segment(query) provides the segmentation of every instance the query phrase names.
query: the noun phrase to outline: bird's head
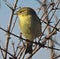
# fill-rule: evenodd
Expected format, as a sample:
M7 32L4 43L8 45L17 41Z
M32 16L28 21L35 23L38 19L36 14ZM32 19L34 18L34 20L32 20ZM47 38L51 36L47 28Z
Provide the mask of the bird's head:
M18 15L26 15L30 14L33 15L37 13L35 12L34 9L27 7L22 7L24 8L20 8L16 13Z

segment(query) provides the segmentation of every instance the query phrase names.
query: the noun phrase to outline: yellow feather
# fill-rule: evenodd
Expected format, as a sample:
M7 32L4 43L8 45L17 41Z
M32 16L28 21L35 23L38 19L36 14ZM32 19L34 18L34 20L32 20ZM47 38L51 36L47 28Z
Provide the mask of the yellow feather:
M17 13L19 18L19 26L22 32L22 33L25 37L27 39L31 41L33 41L35 38L40 36L42 31L41 30L41 22L40 22L38 17L35 12L32 8L24 7L25 8L21 8ZM32 52L32 44L31 42L27 42L27 47L26 54L28 51L31 52ZM30 51L30 50L31 50L31 51Z

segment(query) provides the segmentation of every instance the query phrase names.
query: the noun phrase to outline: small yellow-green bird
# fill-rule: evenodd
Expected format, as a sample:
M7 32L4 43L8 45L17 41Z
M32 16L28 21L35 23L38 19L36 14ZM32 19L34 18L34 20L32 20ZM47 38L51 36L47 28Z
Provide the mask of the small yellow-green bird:
M41 29L41 22L39 18L34 10L35 9L33 9L29 7L24 7L22 8L21 8L18 10L16 14L18 15L19 19L19 26L22 32L22 33L26 39L30 40L31 41L32 41L36 38L40 36L42 32ZM27 44L25 54L28 53L30 53L31 55L32 51L32 43L27 41Z

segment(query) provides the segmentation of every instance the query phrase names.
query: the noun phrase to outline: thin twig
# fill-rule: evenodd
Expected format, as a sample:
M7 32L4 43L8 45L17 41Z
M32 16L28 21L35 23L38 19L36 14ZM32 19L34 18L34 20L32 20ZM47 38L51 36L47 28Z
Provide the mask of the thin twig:
M41 47L41 46L35 51L34 51L30 57L29 55L29 58L33 56L32 55L34 55ZM43 44L44 43L45 44L47 40L48 39L44 39L42 43ZM49 39L51 36L48 35ZM58 4L57 7L59 4L58 2ZM52 31L55 32L57 31Z
M56 32L54 30L53 32L49 34L45 37L41 40L43 40L41 44L43 45L45 45L47 40ZM41 47L41 45L36 49L36 50L31 53L33 54L28 57L29 58L31 58Z
M16 49L16 54L18 50L18 49L21 42L20 40ZM19 54L17 54L17 55L18 55Z
M12 44L14 55L14 57L16 53L14 45L14 42L12 40Z
M22 56L25 49L26 48L23 48L20 53L20 55L18 59L20 59Z
M8 25L8 29L7 30L9 31L7 32L6 33L6 39L5 46L5 50L8 51L8 47L10 36L10 34L8 32L10 32L11 27L12 23L12 21L15 9L16 9L17 4L18 0L15 0L14 7L13 8L14 10L12 10L12 13L10 17L10 21ZM7 58L7 53L5 51L4 58L5 59Z
M56 56L53 58L56 59L60 57L60 55Z
M22 40L23 40L34 43L39 45L40 43L29 41L31 40L28 40L16 35L16 34L9 32L6 30L0 27L0 29L6 32L7 32L12 35ZM54 31L50 33L44 38L49 39L53 34L54 36L55 31ZM42 38L42 40L43 40L43 39Z
M1 52L3 59L4 59L4 55L2 49Z
M16 57L14 56L10 53L4 49L3 48L2 49L0 45L0 49L8 54L14 58Z
M20 47L19 51L17 55L17 57L20 55L23 48L24 47Z
M11 32L12 32L17 20L17 15L16 17L12 27Z
M33 52L33 54L41 48L41 46L43 46L49 38L56 32L54 31L44 38L42 39L43 40L42 43L33 42L23 38L20 37L16 35L3 29L3 28L0 28L1 29L4 31L10 33L12 35L16 37L26 41L31 42L40 45L40 46L38 50L36 50L35 52ZM59 50L59 49L56 49ZM44 40L43 39L44 39ZM30 57L31 57L31 56Z
M56 29L56 27L51 26L50 23L51 20L56 11L57 10L55 10L50 19L48 22L44 21L50 13L51 11L52 13L52 8L47 15L46 12L48 11L46 10L41 18L42 19L45 14L46 14L45 18L42 20L40 20L46 24L46 26L41 35L39 41L40 41L42 36L46 29L47 29L48 25L51 27L54 27L52 28ZM59 5L58 3L57 7ZM56 3L57 3L57 2L56 1ZM45 6L44 5L44 7L45 7Z

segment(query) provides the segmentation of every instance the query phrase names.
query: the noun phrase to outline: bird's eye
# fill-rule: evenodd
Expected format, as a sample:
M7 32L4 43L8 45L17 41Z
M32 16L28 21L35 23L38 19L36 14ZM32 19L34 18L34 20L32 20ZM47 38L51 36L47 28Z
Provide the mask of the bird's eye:
M22 11L19 12L22 13Z
M23 11L20 11L21 14Z

